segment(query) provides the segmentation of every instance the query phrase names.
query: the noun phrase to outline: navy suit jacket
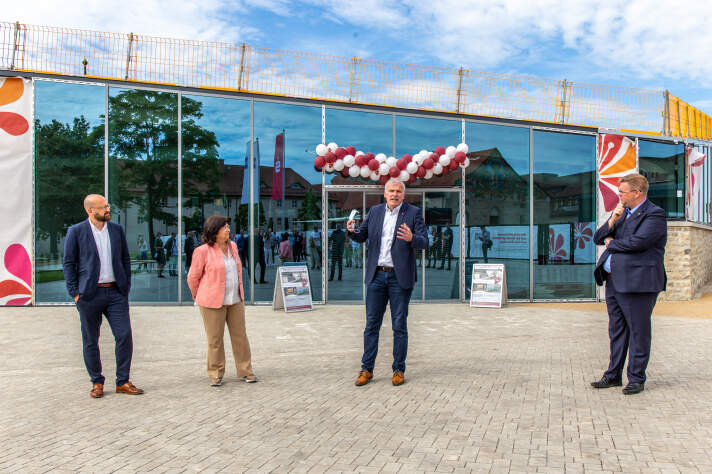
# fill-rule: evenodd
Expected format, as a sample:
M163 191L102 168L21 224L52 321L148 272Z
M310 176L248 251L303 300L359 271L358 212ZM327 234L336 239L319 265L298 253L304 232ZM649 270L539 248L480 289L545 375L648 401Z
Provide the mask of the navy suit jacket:
M427 231L421 209L404 201L401 206L396 223L391 251L391 256L394 263L394 271L400 287L408 289L413 288L417 278L416 263L417 259L415 249L426 249L428 245ZM369 284L373 279L377 269L380 250L383 222L386 208L386 204L382 203L371 208L358 229L358 233L349 233L350 238L358 243L368 241L368 253L365 276L365 283ZM409 227L413 235L412 241L408 242L397 238L398 228L404 223Z
M664 266L664 255L667 236L667 225L665 211L646 199L634 214L620 219L610 229L607 221L595 232L594 241L596 245L605 245L605 238L609 236L614 237L599 260L594 271L596 282L600 286L608 278L612 278L617 292L659 292L665 290L667 278ZM611 275L603 269L603 264L611 254Z
M88 219L70 227L65 238L63 264L63 270L69 295L73 298L79 293L83 299L91 300L96 292L99 276L100 264L97 246L90 226L92 225ZM130 290L131 278L130 258L124 230L120 225L112 222L106 222L108 229L111 248L112 266L119 292L127 296Z

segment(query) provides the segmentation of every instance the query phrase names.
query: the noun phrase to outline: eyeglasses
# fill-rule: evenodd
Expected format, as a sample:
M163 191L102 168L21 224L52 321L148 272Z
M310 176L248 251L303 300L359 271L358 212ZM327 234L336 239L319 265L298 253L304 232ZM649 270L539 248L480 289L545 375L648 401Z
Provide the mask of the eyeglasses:
M108 210L110 209L110 205L108 204L104 206L92 206L93 209L101 209Z
M636 189L628 191L623 191L619 189L618 192L620 194L624 194L632 192L639 192L641 191Z

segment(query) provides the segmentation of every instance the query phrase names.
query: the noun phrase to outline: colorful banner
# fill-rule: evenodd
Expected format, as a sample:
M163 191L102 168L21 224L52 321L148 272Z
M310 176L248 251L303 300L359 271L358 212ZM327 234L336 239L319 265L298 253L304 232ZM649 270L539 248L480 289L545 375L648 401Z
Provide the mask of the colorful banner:
M595 230L595 222L578 222L573 224L574 254L573 264L584 263L595 263L596 259L596 253L595 246L593 242L593 237Z
M0 176L5 176L0 192L0 214L3 224L3 231L0 235L0 306L11 306L30 305L32 298L32 261L30 255L32 244L32 233L31 220L33 212L32 180L33 84L31 80L19 78L0 79Z
M618 189L621 177L636 172L636 154L634 141L624 136L619 135L601 134L598 138L598 155L597 159L598 179L598 209L597 222L598 226L602 225L619 202Z
M691 147L687 149L687 185L686 208L686 213L687 219L693 220L697 220L697 216L695 216L696 205L700 188L700 181L704 163L706 156L698 151L697 149Z
M283 199L284 165L284 132L276 136L275 147L272 190L272 200L279 200Z
M529 226L524 226L488 226L484 228L489 233L489 237L491 244L488 249L488 258L503 259L516 259L529 260ZM483 240L486 236L480 227L474 226L469 228L469 252L466 258L483 258Z

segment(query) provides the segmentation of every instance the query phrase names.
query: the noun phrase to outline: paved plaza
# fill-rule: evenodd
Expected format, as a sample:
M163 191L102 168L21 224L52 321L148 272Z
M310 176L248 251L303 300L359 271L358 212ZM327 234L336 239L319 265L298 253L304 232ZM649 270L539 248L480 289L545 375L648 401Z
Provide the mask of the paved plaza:
M588 385L604 371L608 357L607 317L601 306L514 305L501 309L477 309L458 304L424 304L411 306L407 382L401 388L390 385L392 338L388 316L384 324L374 381L363 388L354 387L362 346L364 306L320 306L311 312L287 314L264 307L247 307L247 325L259 384L238 382L230 355L225 385L210 388L205 372L206 346L201 318L194 307L133 307L134 359L131 379L147 393L137 398L108 391L104 399L90 399L91 386L83 365L78 317L73 306L0 309L0 368L4 390L0 408L0 472L88 471L119 472L339 472L712 472L712 319L655 315L653 349L644 393L625 397L619 388L595 390ZM113 343L108 325L104 323L101 344L108 389L113 383Z

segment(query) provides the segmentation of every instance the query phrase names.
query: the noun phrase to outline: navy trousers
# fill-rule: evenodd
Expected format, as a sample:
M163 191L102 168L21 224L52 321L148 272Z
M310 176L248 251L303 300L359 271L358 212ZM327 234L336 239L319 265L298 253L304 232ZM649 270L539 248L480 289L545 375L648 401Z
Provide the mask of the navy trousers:
M132 332L130 323L128 298L113 287L104 288L100 286L91 301L80 297L76 305L80 315L84 362L93 384L104 384L105 379L102 373L102 367L98 342L102 320L102 315L106 317L112 331L115 341L116 375L116 385L120 386L128 382L133 350Z
M651 346L651 314L656 302L658 293L654 292L629 293L616 291L611 278L606 280L606 301L609 317L610 359L610 363L605 375L609 379L621 378L626 358L626 353L629 353L628 360L627 376L630 383L644 383L646 379L645 373L650 356Z
M393 335L394 335L392 371L405 372L405 362L407 354L408 340L407 323L408 307L412 289L403 289L398 283L395 273L377 270L373 280L367 285L366 306L366 326L364 332L364 351L362 359L362 370L373 371L378 350L379 336L387 303L390 303Z

